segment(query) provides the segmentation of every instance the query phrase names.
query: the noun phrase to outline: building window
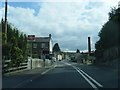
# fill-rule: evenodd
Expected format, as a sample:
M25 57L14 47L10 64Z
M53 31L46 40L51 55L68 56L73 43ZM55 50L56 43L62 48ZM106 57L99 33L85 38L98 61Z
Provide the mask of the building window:
M37 46L40 50L41 46L41 43L36 44L39 46Z
M33 48L37 48L37 43L33 43Z
M42 43L41 48L45 48L45 43Z
M49 46L49 44L47 43L42 43L41 46L41 48L48 48Z
M48 48L49 46L48 42L47 44L46 42L45 47Z

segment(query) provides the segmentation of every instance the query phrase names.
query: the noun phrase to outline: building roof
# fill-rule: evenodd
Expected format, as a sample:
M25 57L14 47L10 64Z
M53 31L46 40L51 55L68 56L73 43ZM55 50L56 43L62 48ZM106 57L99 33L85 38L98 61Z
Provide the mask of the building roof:
M36 37L34 42L49 42L51 38L49 37Z
M51 34L50 33L48 37L35 37L35 40L28 40L28 42L42 42L40 43L45 42L50 42L51 38Z
M32 42L46 42L50 42L50 39L52 38L48 37L35 37L35 41L34 39ZM27 42L31 42L32 41L29 41Z

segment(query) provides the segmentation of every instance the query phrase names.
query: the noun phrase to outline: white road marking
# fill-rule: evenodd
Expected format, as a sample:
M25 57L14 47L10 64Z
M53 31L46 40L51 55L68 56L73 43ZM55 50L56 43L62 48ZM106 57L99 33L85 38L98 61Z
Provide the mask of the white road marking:
M56 65L54 65L54 68L58 66Z
M77 68L73 67L75 69L79 72L80 76L81 74L82 76L92 87L96 90L98 90L98 88L86 77L80 72Z
M31 82L35 79L39 77L40 75L35 76L31 77L31 79L29 79L25 80L14 87L14 88L18 88L19 87L25 83ZM54 68L51 68L47 70L41 73L41 74L42 75L53 69Z
M72 66L71 65L71 64L63 62L64 64Z
M41 75L42 75L53 69L54 68L51 68L41 73Z
M77 70L78 73L83 76L82 77L96 90L99 90L95 84L97 84L99 87L104 87L94 79L91 77L86 73L85 72L77 67L73 66L70 64L69 63L66 63L64 62L67 65L72 66L74 69ZM91 82L90 80L92 80L94 83ZM87 75L85 76L85 75ZM88 78L90 78L88 79ZM91 79L89 80L89 79ZM94 83L96 83L94 84Z
M84 74L95 83L100 87L104 87L94 79L91 77L86 73L82 70L78 68L78 70L79 70Z

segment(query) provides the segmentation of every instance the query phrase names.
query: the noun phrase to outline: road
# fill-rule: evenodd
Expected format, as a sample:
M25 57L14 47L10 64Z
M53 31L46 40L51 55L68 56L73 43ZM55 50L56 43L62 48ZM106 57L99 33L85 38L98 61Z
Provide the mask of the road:
M22 75L14 76L12 77L16 77L22 80L24 77L24 79L26 78L27 79L21 82L14 82L14 80L8 83L9 82L4 82L7 81L3 79L3 88L5 88L12 85L8 85L9 83L13 83L14 83L13 87L11 88L91 88L91 89L93 88L97 90L99 90L99 88L118 88L118 73L115 71L111 71L106 69L100 68L93 66L82 65L71 62L67 61L69 60L66 60L62 61L57 61L55 66L53 68L49 69L42 73L37 72L37 73L33 75L34 74L28 75ZM16 83L16 86L15 84ZM20 84L17 84L18 83Z

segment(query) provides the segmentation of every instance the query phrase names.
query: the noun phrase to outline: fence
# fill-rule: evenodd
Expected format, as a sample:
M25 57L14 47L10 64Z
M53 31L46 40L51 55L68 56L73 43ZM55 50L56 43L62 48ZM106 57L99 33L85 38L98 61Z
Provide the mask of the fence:
M2 72L3 74L8 73L15 72L19 70L19 71L22 70L27 69L27 63L28 61L27 60L23 63L20 64L18 68L18 66L14 66L10 67L9 64L11 61L12 60L4 60L2 67Z
M29 59L27 60L23 63L20 64L19 67L14 66L10 67L8 66L11 60L5 60L3 64L2 71L3 74L10 73L18 72L19 71L24 70L31 69L31 65L32 66L32 70L33 69L41 67L44 67L45 64L45 67L48 67L52 65L52 61L48 59L45 60L45 62L41 59L31 59L33 60ZM32 62L31 63L31 61L32 61Z

